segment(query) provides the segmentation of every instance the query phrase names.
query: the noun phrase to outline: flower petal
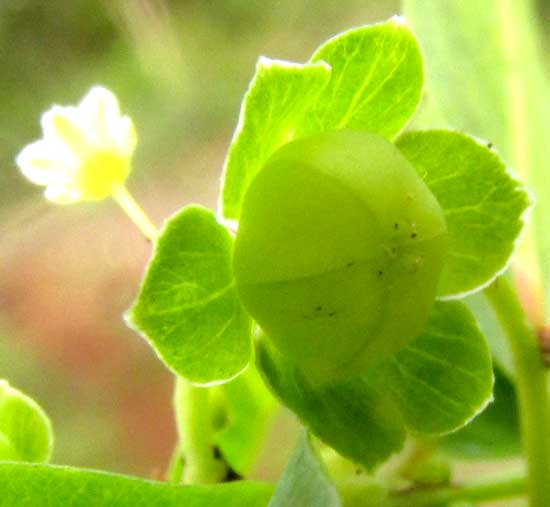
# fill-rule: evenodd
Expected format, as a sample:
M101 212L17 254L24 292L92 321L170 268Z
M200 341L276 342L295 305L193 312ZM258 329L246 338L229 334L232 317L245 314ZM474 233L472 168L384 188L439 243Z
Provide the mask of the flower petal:
M127 115L118 120L116 127L112 133L113 137L116 141L118 149L127 156L131 156L135 149L137 142L137 134L133 122Z
M118 102L114 94L105 88L98 86L94 86L81 101L78 106L79 113L82 115L83 120L86 124L88 132L94 135L94 142L101 144L109 143L111 139L111 130L113 125L116 124L120 117L120 112Z
M47 199L53 202L60 204L69 204L77 202L82 199L81 193L78 189L69 187L64 185L51 185L46 188L44 195Z
M52 141L63 142L76 156L85 154L87 150L87 141L83 123L76 108L69 106L65 107L59 106L54 106L42 115L41 122L45 140Z
M72 179L77 167L77 162L72 153L61 143L52 141L40 140L26 145L16 158L16 163L25 177L34 183L39 185L62 184Z
M43 139L25 147L17 157L16 161L24 175L33 182L47 187L45 194L47 199L63 204L85 200L96 200L105 198L112 192L114 187L123 184L130 170L132 157L137 141L135 129L131 119L126 116L121 116L117 99L111 92L100 86L92 88L76 107L55 105L42 115Z

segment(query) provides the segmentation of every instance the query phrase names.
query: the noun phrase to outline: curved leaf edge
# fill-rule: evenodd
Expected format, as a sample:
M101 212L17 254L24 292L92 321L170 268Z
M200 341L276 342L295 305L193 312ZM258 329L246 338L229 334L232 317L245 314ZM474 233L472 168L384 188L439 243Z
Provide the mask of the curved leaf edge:
M151 255L142 275L137 297L130 307L123 313L122 317L124 322L127 327L143 338L166 368L173 374L184 378L193 385L200 387L212 387L225 384L233 380L246 372L250 364L254 359L254 352L252 344L252 329L253 321L250 322L250 353L248 359L242 369L229 376L211 381L198 381L195 379L188 378L181 372L171 366L171 361L166 355L155 346L154 341L149 338L146 331L137 323L133 315L137 306L140 295L142 291L152 264L159 250L158 240L153 245ZM175 211L172 215L165 219L159 233L159 239L168 230L172 222L179 218L180 214L187 210L191 210L195 209L208 211L213 214L218 224L225 229L230 236L234 239L234 231L230 229L228 221L221 221L219 217L213 211L202 205L191 203Z
M117 473L62 465L51 465L28 463L18 463L7 461L0 461L0 483L8 480L16 489L15 479L32 484L33 476L47 479L47 485L51 487L51 491L35 491L43 498L53 498L58 489L65 484L70 491L71 499L75 500L75 487L80 480L85 484L93 482L90 486L95 492L104 485L107 491L113 487L120 488L126 486L132 488L142 488L144 493L153 489L156 494L169 494L174 503L170 502L168 505L181 505L181 501L190 501L195 493L203 499L211 493L217 495L221 493L226 494L228 498L239 494L239 490L245 487L249 490L247 496L261 497L263 507L274 492L274 485L268 482L256 481L237 481L207 485L181 485ZM3 488L2 498L6 499L6 489ZM24 492L17 491L18 495L24 496ZM208 505L201 502L196 505Z
M508 257L502 265L485 281L475 286L460 292L436 297L437 301L447 301L463 299L469 296L480 292L489 286L499 277L508 271L512 264L514 256L517 252L526 232L527 226L529 224L531 215L536 205L536 196L533 190L526 186L513 168L505 163L499 151L487 140L468 134L456 129L448 128L438 128L434 129L419 129L403 132L393 140L397 148L399 148L398 143L400 139L404 138L410 134L413 135L419 133L442 133L460 136L474 142L479 147L488 151L497 158L505 173L516 185L516 192L522 192L527 198L527 205L518 219L521 224L521 229L512 243L512 247Z

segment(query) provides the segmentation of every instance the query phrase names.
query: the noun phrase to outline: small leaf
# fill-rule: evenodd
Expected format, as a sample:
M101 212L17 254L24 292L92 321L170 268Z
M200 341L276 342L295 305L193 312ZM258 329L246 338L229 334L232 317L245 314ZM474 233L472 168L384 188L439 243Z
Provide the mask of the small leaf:
M217 383L234 377L245 368L249 361L251 350L250 321L242 308L235 290L231 264L232 258L233 240L225 228L219 224L211 211L198 206L188 206L171 218L166 224L157 242L154 254L147 271L137 300L127 315L127 322L147 339L167 366L179 375L197 384Z
M429 321L423 333L410 345L398 353L387 363L387 367L381 381L393 396L401 411L407 426L410 430L425 434L443 434L457 429L465 425L476 415L483 410L492 399L493 375L489 350L484 338L478 328L475 320L465 305L456 301L436 303Z
M303 432L294 451L287 464L268 507L341 507L342 503L336 490L314 450L306 432Z
M221 413L222 423L215 440L224 458L234 471L243 476L249 473L257 457L265 438L277 406L276 402L253 365L249 365L245 372L229 382L213 388L212 396L222 404Z
M331 481L311 443L308 435L305 431L301 434L297 445L289 460L277 485L274 496L269 503L268 507L341 507L342 503L334 485Z
M424 131L407 133L397 140L397 146L419 172L443 209L449 233L449 254L440 279L439 294L446 297L461 297L466 293L472 292L485 286L506 269L524 223L524 214L530 205L530 199L523 186L511 176L497 154L468 136L452 131Z
M53 434L50 421L46 414L36 402L26 395L10 386L6 380L0 380L0 461L48 462L53 448Z
M33 507L219 507L265 507L273 490L272 485L244 481L208 486L179 486L115 474L65 467L22 464L12 464L0 463L0 486L2 493L0 497L0 506Z
M500 368L501 372L507 376L509 380L513 381L515 377L514 368L514 362L508 339L492 308L483 292L479 292L468 296L463 300L473 314L483 334L487 339L494 363Z
M394 17L385 22L353 29L333 37L319 48L311 58L311 62L327 62L332 68L331 80L315 103L315 109L305 117L306 123L300 128L300 136L332 130L344 129L367 130L391 139L403 128L416 109L420 101L424 79L422 55L415 37L400 17Z
M469 459L497 459L514 456L518 456L521 452L518 412L515 389L510 381L495 367L495 377L494 400L482 414L465 427L458 431L442 438L440 442L445 451L457 457Z
M267 343L265 337L258 342L257 357L260 370L275 393L302 421L313 433L344 456L370 469L382 462L403 446L405 431L400 415L386 395L386 391L372 386L363 378L357 377L342 383L319 385L310 381L304 373L294 367Z
M262 58L257 63L256 73L250 84L242 104L238 124L228 153L223 172L220 208L222 216L231 220L238 220L242 200L250 182L275 150L293 138L297 127L303 116L318 99L319 94L330 78L330 67L322 62L311 64L299 64Z

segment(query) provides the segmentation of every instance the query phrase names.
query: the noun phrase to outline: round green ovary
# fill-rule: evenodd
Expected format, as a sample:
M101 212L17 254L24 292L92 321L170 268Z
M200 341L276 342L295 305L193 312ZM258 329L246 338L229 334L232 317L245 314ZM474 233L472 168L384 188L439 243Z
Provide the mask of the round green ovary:
M446 249L446 228L440 207L416 172L393 145L378 136L364 132L340 131L301 140L286 145L275 154L253 181L245 197L235 246L234 267L239 294L247 309L281 353L318 379L329 379L359 370L370 362L402 348L421 331L435 297L437 283Z

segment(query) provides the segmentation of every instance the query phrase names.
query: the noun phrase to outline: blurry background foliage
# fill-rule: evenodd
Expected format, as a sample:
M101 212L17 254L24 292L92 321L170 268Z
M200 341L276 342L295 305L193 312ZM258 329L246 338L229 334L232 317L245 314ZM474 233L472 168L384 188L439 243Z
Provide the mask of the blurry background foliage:
M157 476L163 471L175 438L171 410L172 379L142 339L124 327L121 317L132 301L151 248L111 202L86 204L65 208L45 203L40 189L25 182L16 169L13 158L23 145L40 137L39 115L53 103L74 105L94 83L113 89L119 98L123 112L132 116L137 127L139 140L129 187L158 224L186 203L197 202L215 209L220 171L237 119L240 102L259 55L304 62L321 42L339 31L386 18L400 11L398 0L277 0L1 0L0 5L0 375L39 400L53 420L57 438L53 462ZM541 24L550 21L550 0L538 1ZM259 476L268 476L270 470L259 470Z

